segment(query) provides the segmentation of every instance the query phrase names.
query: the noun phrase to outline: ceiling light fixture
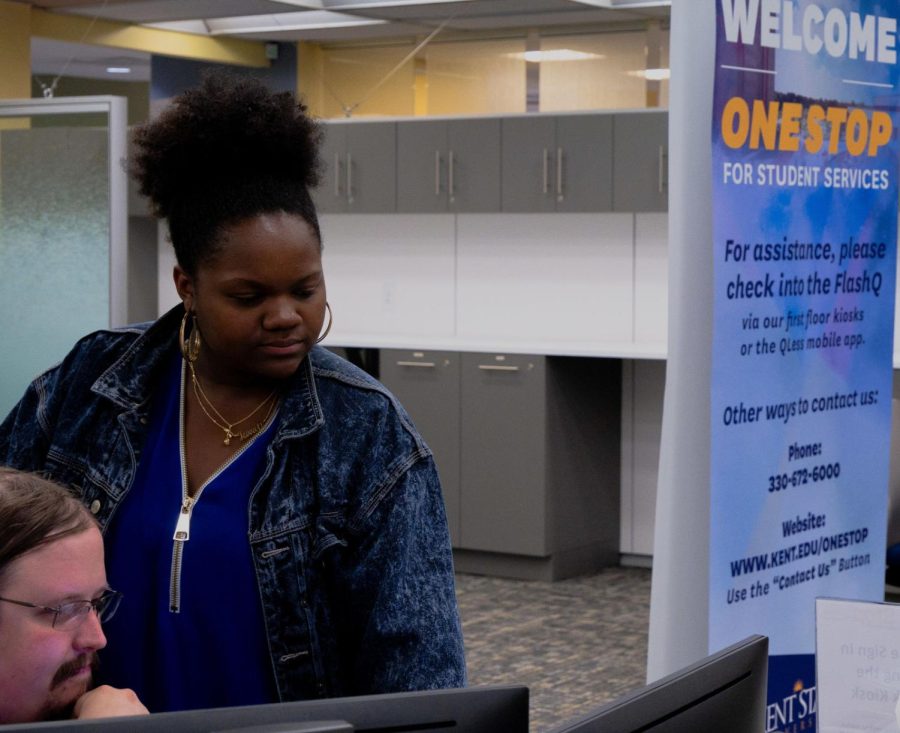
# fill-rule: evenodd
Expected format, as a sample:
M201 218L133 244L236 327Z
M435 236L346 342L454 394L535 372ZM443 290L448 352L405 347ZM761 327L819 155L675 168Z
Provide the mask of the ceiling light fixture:
M551 50L537 50L506 54L509 57L537 63L546 62L577 61L604 59L604 55L596 54L568 49L553 49Z
M106 72L112 74L130 74L132 70L130 67L124 67L110 66L106 68Z
M629 75L646 79L648 81L662 81L670 79L670 69L666 68L652 68L654 69L636 70L627 72Z

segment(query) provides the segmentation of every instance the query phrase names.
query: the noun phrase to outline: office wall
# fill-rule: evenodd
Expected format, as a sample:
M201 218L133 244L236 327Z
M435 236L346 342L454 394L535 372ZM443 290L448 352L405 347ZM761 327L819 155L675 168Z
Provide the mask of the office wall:
M0 99L19 99L28 97L31 76L30 69L30 8L24 4L0 0ZM9 118L0 121L0 130L28 127L29 121Z
M427 114L438 115L519 113L526 111L526 62L514 54L521 54L524 48L522 39L506 39L445 44L438 43L428 47L423 51L424 65L422 70L427 80Z
M164 56L154 54L151 60L150 113L154 116L173 97L187 89L196 86L207 69L226 69L238 74L242 74L262 79L272 90L295 92L297 88L297 45L292 43L273 44L277 47L277 57L268 68L239 67L230 65Z
M406 116L414 114L414 91L413 62L405 63L390 79L384 79L415 47L412 43L359 48L342 47L326 50L321 55L321 82L324 88L324 94L321 101L324 106L315 112L320 116L330 118L350 116L347 112L352 108L352 116L384 115L391 116ZM378 83L383 84L376 90Z
M542 40L542 50L569 49L589 54L595 57L576 62L542 63L540 79L540 107L543 112L619 108L638 108L646 106L646 81L638 72L645 68L647 34L642 31L577 35L553 36ZM660 49L661 67L668 68L668 32L662 32ZM661 82L660 107L668 107L668 81Z
M149 115L149 83L138 81L123 81L111 79L97 79L66 76L59 79L54 96L63 97L108 95L125 97L128 101L128 126L136 125L146 120ZM74 127L106 126L106 114L82 114L80 115L60 115L49 118L36 117L31 123L36 127L46 126L59 127L63 126ZM41 98L43 94L42 89L36 79L32 77L31 98ZM48 84L52 81L52 77L41 74L41 80Z
M415 43L347 44L304 44L301 51L300 88L315 115L326 118L356 116L519 114L526 111L526 39L524 33L515 37L441 41L439 36L397 68L416 47ZM646 107L648 85L639 73L647 67L648 59L658 56L663 67L668 66L668 30L651 35L645 29L633 29L544 35L540 39L541 50L571 50L587 56L579 60L545 61L540 64L539 111L567 111ZM660 107L668 104L668 81L660 83ZM647 45L658 36L660 46L651 55Z

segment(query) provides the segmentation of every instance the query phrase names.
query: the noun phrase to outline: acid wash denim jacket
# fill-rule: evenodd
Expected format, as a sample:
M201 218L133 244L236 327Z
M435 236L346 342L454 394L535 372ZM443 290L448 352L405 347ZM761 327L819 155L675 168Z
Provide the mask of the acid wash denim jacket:
M431 453L396 400L375 380L325 349L315 347L293 376L281 407L281 421L267 451L263 474L251 493L248 509L248 534L258 583L274 677L281 701L322 697L465 686L466 678L461 631L456 604L451 552L440 487ZM140 460L157 376L176 345L182 309L178 306L154 323L95 333L82 339L60 365L39 376L0 427L0 463L41 473L76 490L105 530L127 495Z

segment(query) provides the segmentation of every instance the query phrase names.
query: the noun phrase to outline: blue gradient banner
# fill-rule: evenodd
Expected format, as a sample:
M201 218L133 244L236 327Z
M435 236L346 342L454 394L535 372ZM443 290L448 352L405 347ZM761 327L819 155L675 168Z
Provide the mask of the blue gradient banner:
M714 301L711 402L711 492L709 646L713 651L755 632L769 636L772 658L768 731L814 730L815 597L820 596L883 600L891 405L898 190L898 139L897 3L872 0L717 0L717 42L712 134Z

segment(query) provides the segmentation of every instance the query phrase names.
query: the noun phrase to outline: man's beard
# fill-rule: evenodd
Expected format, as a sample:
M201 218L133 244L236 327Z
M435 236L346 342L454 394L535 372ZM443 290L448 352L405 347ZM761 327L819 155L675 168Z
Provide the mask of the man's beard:
M94 652L89 655L84 654L62 665L52 679L50 689L51 693L81 670L87 664L91 667L92 679L88 680L83 691L70 700L48 702L40 718L42 720L56 720L71 719L74 707L79 698L90 688L93 677L99 665L98 653Z

